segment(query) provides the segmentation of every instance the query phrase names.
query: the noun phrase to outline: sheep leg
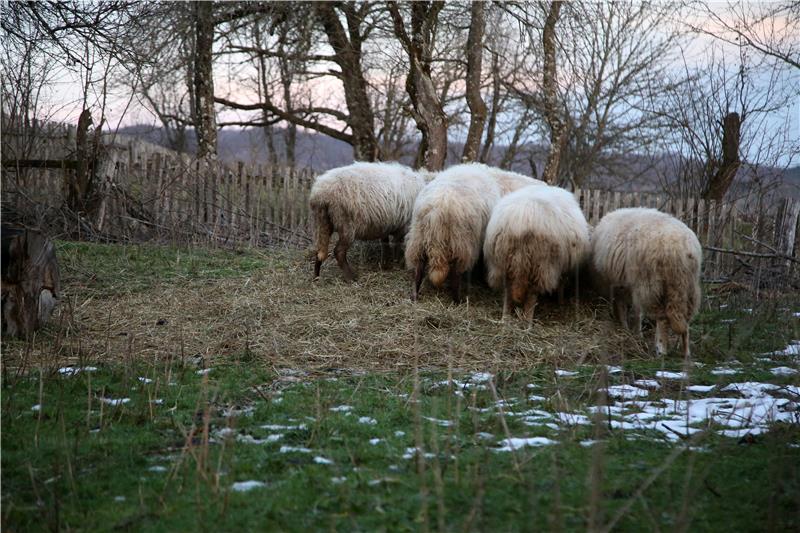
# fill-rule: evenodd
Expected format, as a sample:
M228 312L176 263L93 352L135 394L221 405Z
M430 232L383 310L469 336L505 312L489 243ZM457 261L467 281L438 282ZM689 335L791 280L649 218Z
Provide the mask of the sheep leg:
M658 319L656 322L655 336L656 344L656 351L658 356L663 356L667 353L668 345L668 324L666 320L662 319Z
M424 276L426 267L427 260L422 258L417 264L415 269L415 273L414 280L412 285L412 289L411 300L415 302L418 300L419 293Z
M379 265L382 270L387 270L390 266L392 259L392 249L391 249L388 236L381 238L381 255Z
M320 277L320 271L323 261L319 260L320 259L315 259L314 270L314 278L316 279Z
M612 289L612 299L615 318L622 324L623 328L628 329L628 308L626 300L621 293L620 289Z
M632 307L633 309L633 330L636 335L641 338L642 336L642 326L643 316L641 308L638 304L634 303Z
M339 266L343 272L343 276L347 282L353 282L357 277L347 261L347 253L352 241L345 231L342 231L336 245L334 252L335 257Z
M690 351L689 336L689 332L688 327L685 332L681 334L682 350L685 358L689 358L691 354Z
M458 270L452 267L451 266L449 274L449 283L452 300L456 303L461 303L461 273L457 271Z
M531 327L533 318L535 306L537 305L538 300L538 296L533 290L529 290L524 303L523 308L523 318L528 322L528 326Z
M502 319L505 321L511 317L513 313L513 302L511 292L511 286L507 279L505 286L503 308L503 314Z
M402 263L403 259L403 251L404 235L401 233L397 233L392 235L392 240L393 252L392 261Z

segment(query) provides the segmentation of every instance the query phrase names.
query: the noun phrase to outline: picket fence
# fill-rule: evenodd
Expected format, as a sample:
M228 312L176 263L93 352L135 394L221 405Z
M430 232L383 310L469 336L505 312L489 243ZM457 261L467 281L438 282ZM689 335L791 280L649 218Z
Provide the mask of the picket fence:
M132 137L118 136L106 140L97 175L103 201L95 220L83 227L108 239L119 240L147 239L205 241L212 243L261 245L275 243L309 246L313 235L313 223L308 204L309 192L315 176L312 170L249 164L205 163ZM798 285L798 265L800 201L753 194L722 203L643 192L625 193L578 188L574 192L588 221L594 225L607 213L622 207L653 207L673 215L685 222L697 235L704 247L704 279L712 281L744 279L758 289ZM63 206L65 185L74 171L68 168L19 168L4 166L2 174L3 208L21 214L57 212ZM37 140L49 157L67 157L71 140L69 129L48 133L50 141Z

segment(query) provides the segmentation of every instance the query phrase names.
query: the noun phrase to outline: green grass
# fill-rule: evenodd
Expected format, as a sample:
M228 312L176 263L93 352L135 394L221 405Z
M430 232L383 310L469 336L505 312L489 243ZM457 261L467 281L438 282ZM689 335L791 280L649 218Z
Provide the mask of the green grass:
M800 449L787 446L800 438L797 426L783 426L747 444L710 435L692 443L694 448L652 440L628 439L623 432L603 432L603 455L598 459L579 442L592 436L593 427L563 428L557 431L524 426L514 417L505 417L510 434L556 438L558 445L517 450L514 454L493 450L505 433L498 413L469 410L493 404L493 394L486 389L460 399L446 386L432 387L443 375L421 376L417 403L413 402L414 376L371 375L290 382L273 373L233 364L212 369L206 383L194 368L171 368L169 385L166 368L112 366L71 376L36 375L8 381L2 407L3 526L10 530L70 529L107 530L129 527L137 530L264 529L413 530L442 523L449 529L516 530L547 528L584 529L591 513L589 476L595 460L602 464L603 480L596 515L607 521L629 500L657 468L668 465L618 523L621 530L639 530L654 521L659 527L690 526L692 530L719 531L735 526L744 530L797 529ZM587 379L579 377L555 385L543 371L497 377L499 396L524 399L527 383L541 384L536 392L576 406L587 401ZM284 438L272 444L247 444L230 437L203 445L204 419L212 435L222 427L261 439L280 432ZM426 451L440 451L423 466L401 456L420 439ZM234 481L261 480L268 486L241 494L230 490ZM131 398L129 403L114 407L99 404L98 397ZM309 448L312 452L279 453L282 445ZM446 428L420 417L454 420L458 423ZM267 423L302 427L281 431L260 428ZM340 405L352 406L350 414L329 410ZM314 463L316 455L334 461L331 465ZM377 425L360 424L359 417L375 418ZM477 436L480 431L495 435L487 441ZM230 407L239 408L238 415L224 416ZM154 466L165 466L166 472L149 471ZM164 400L160 406L149 403L155 397ZM376 445L370 444L371 437L384 439ZM143 385L138 376L154 380ZM534 408L523 403L513 409Z
M797 530L800 526L800 425L777 423L769 432L742 440L718 436L716 424L691 439L672 442L659 432L610 430L605 417L591 425L527 426L519 416L503 415L495 407L497 397L511 402L503 411L586 412L585 407L596 404L602 366L565 359L556 366L577 371L576 377L555 378L553 361L524 368L491 364L496 390L471 388L460 395L446 384L447 368L415 371L407 366L366 373L350 368L305 374L302 353L295 354L293 370L274 367L269 352L235 348L207 354L212 370L205 376L170 343L167 358L137 356L139 347L113 338L96 344L130 352L119 358L99 351L80 355L80 362L99 369L69 376L57 373L61 360L30 361L21 369L7 362L25 360L26 343L3 339L2 436L2 530L37 531L46 529L175 531L200 530L412 530L431 529L492 531L601 529L619 517L615 530L631 531L667 529L709 531ZM213 290L224 278L269 279L264 272L305 268L299 251L228 251L146 246L116 246L58 243L65 292L80 295L86 306L115 300L135 292L156 302L168 284ZM778 365L798 367L796 358L776 356L765 362L760 354L784 348L790 340L800 338L800 322L785 311L797 312L796 299L789 295L775 302L754 302L742 296L708 298L692 326L696 367L678 358L623 358L623 372L607 376L612 385L653 378L657 370L689 371L691 384L717 384L717 391L730 382L757 381L794 387L798 376L774 376L769 369ZM506 436L547 437L558 444L503 453L496 449ZM684 381L661 380L662 388L651 393L649 399L688 399ZM333 266L327 265L325 284L311 285L296 299L313 302L315 295L338 287ZM68 326L53 325L36 343L58 345ZM263 481L267 486L242 493L231 490L235 481ZM368 281L341 294L385 290ZM432 458L402 458L419 443ZM738 368L737 375L720 376L710 373L716 365ZM276 432L284 435L274 443L252 444L240 439L265 439ZM130 398L128 403L111 407L99 398ZM494 312L494 296L473 313ZM284 430L264 429L266 424L302 426ZM584 448L580 441L598 438L602 444ZM312 450L280 453L281 445ZM343 404L352 407L350 414L330 410ZM360 416L375 419L375 425L359 422ZM318 464L313 458L324 457L333 464ZM446 427L425 417L453 422ZM376 304L364 301L364 314ZM367 272L368 276L400 275Z

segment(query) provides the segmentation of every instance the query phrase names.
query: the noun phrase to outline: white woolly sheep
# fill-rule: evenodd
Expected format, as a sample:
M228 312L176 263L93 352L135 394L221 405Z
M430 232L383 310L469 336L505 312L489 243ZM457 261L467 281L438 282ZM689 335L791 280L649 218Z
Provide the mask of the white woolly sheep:
M485 229L494 206L502 193L496 180L492 178L485 165L477 164L463 164L454 166L442 172L422 190L415 203L410 230L407 236L405 256L407 267L415 272L411 300L416 300L426 271L432 285L439 288L448 278L454 302L460 301L460 275L474 267L480 255Z
M617 210L605 216L596 227L592 239L592 269L612 299L616 316L627 329L629 305L633 308L635 331L641 334L642 313L656 321L656 350L659 355L666 353L668 341L668 326L681 337L683 354L689 356L689 322L700 306L700 273L702 257L702 248L695 234L683 223L671 216L654 209L629 208Z
M543 186L548 185L544 182L515 172L494 167L487 166L485 170L497 181L501 191L502 197L523 187L531 185L538 185Z
M346 281L353 281L357 277L347 260L347 251L354 240L382 240L382 263L389 256L388 239L390 235L398 246L408 230L416 197L425 185L427 179L407 166L396 163L379 163L357 162L350 165L330 170L316 178L310 193L310 205L316 221L316 248L317 252L314 270L315 279L319 277L321 265L327 259L331 236L334 232L338 233L338 240L334 250L334 255Z
M497 202L487 227L483 251L488 272L487 276L489 285L494 288L505 287L504 298L503 319L512 314L515 303L523 306L523 318L531 322L539 294L552 292L559 288L563 275L576 269L588 254L590 243L589 226L573 194L561 188L546 186L522 187Z

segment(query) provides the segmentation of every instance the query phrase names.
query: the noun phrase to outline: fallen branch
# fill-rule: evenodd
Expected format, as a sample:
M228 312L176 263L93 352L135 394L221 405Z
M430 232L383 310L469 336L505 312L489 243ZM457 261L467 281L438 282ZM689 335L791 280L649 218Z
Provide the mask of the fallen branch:
M704 246L705 250L736 255L740 255L749 257L773 259L783 259L791 261L795 263L800 263L800 260L784 254L771 254L751 252L742 251L726 249L710 246Z

